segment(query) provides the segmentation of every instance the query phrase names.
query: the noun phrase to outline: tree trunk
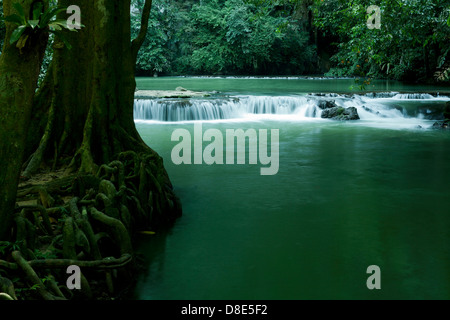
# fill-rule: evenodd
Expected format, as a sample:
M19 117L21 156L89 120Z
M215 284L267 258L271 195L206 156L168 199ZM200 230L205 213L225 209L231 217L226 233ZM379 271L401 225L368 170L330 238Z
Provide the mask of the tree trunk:
M10 38L12 33L17 26L7 22L6 35L3 50L0 56L0 185L0 239L8 238L8 231L11 224L16 194L24 152L27 131L32 113L32 104L41 65L48 38L48 33L40 32L29 37L24 48L20 50L16 47L16 43L10 44ZM33 0L3 0L3 7L5 16L15 13L12 6L13 3L20 3L27 13Z
M73 48L69 49L60 42L55 41L53 59L45 81L48 89L42 88L36 100L36 106L46 105L48 122L43 136L23 175L30 177L44 161L50 164L57 154L59 166L68 165L70 169L82 173L96 173L101 165L116 159L121 152L132 151L138 154L145 154L150 157L152 170L148 174L154 177L155 183L149 185L142 209L149 211L156 207L151 223L155 225L166 220L172 221L181 214L177 199L172 190L172 186L159 155L144 143L136 129L133 116L134 93L136 85L134 76L136 57L146 33L151 1L146 1L143 10L143 21L140 34L137 39L131 42L130 15L130 1L59 0L60 6L77 5L81 8L82 23L85 27L75 33L69 33L67 37ZM162 187L157 197L163 202L157 205L147 204L148 191L157 188L155 184Z

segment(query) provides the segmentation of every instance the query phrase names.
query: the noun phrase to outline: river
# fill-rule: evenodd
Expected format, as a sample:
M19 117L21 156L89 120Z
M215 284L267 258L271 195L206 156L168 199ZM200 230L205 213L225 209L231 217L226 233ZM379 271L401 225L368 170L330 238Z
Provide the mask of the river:
M164 158L165 166L183 206L183 215L169 231L143 236L137 250L145 256L146 271L140 277L134 292L133 299L367 299L450 299L450 132L430 129L446 102L450 100L445 94L435 94L449 89L427 86L404 85L398 82L376 81L363 92L349 89L353 83L352 79L269 78L171 77L167 78L137 78L137 87L142 90L169 90L181 86L191 90L219 91L211 97L180 102L173 99L135 101L135 119L138 130L145 141ZM201 124L202 132L217 128L225 138L227 130L237 129L269 132L269 145L275 129L279 132L278 171L272 175L261 175L262 163L250 164L251 149L246 146L246 164L173 164L172 151L179 142L170 139L176 129L186 129L194 140L194 127ZM322 100L333 100L339 106L357 108L361 120L340 122L321 118L319 105ZM379 266L381 273L381 290L369 290L366 284L370 264ZM228 150L224 144L223 155ZM211 142L203 142L203 148Z

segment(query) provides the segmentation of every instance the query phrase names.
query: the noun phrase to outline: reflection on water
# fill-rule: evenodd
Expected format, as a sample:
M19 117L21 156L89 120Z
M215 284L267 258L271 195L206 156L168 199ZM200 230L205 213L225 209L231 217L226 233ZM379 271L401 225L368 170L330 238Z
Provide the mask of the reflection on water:
M350 88L355 85L354 79L328 79L326 78L314 80L304 78L282 79L277 79L271 78L265 79L253 78L255 79L241 78L222 78L200 77L196 78L188 77L163 77L159 78L137 78L137 88L140 90L173 90L180 86L190 90L199 91L216 91L234 94L238 93L242 94L279 95L305 93L317 92L326 93L337 93L348 92L359 93L360 90ZM449 87L430 85L410 85L395 81L391 81L375 80L371 85L366 87L366 91L393 91L424 92L449 91Z

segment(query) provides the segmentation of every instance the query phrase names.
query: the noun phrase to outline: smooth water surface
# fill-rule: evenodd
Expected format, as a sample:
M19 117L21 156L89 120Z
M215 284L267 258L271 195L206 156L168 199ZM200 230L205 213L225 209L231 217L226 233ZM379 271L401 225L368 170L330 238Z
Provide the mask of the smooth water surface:
M335 93L344 92L359 92L358 86L353 79L342 79L320 78L313 80L307 78L301 77L261 78L249 77L169 77L153 78L145 77L137 79L137 89L142 90L174 90L180 86L189 90L200 91L216 91L228 93L259 94L266 94L279 95L318 92L327 93L331 92ZM414 85L393 81L376 80L366 87L366 91L416 91L420 92L439 91L450 91L449 87L430 85Z
M428 129L435 122L422 117L400 116L395 112L389 117L366 117L354 122L338 122L317 118L266 115L232 120L202 121L203 131L211 128L218 129L225 135L225 129L279 129L279 172L272 176L260 176L261 164L251 165L173 165L170 153L177 142L171 140L172 131L181 128L189 130L193 136L194 121L172 122L136 120L136 125L144 140L161 155L176 191L183 204L183 215L169 232L143 237L139 251L145 255L148 268L139 281L133 298L138 299L450 299L450 170L450 133ZM381 267L381 290L368 290L366 269L370 264ZM235 86L252 92L257 86L239 79ZM324 92L321 80L306 82L315 92ZM211 89L196 87L198 79L192 79L192 90ZM349 84L344 79L340 93Z

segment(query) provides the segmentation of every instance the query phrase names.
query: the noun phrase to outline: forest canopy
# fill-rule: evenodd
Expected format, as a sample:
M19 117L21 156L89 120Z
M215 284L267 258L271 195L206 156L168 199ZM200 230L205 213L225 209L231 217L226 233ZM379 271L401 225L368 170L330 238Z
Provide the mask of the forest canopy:
M136 75L315 75L323 74L335 77L350 76L415 81L429 81L450 82L450 0L376 0L275 0L153 0L148 29L143 45L137 56ZM133 37L137 36L140 27L144 0L133 0L131 8L131 25ZM367 8L371 5L378 5L381 11L381 29L368 29L366 23L368 17ZM51 46L48 46L40 78L42 80L51 58ZM0 22L0 45L4 44L5 24Z
M449 52L450 46L450 0L389 1L355 0L279 0L275 1L255 0L181 0L154 0L147 36L137 59L137 72L142 75L227 74L257 74L272 75L295 74L324 74L331 76L362 76L403 80L431 80L448 81L450 64ZM366 23L368 16L367 9L372 4L381 8L381 29L368 29ZM132 12L132 32L137 32L139 26L141 1L135 0L135 8Z
M338 76L366 75L377 78L387 78L399 80L423 80L433 78L443 81L449 79L450 57L450 0L383 0L379 1L365 0L348 1L340 0L317 1L313 8L315 25L319 28L325 37L335 37L336 41L329 44L337 50L331 59L334 67L330 70L329 75ZM366 9L373 4L379 5L381 12L381 29L369 29L363 22L367 20Z
M278 72L289 74L311 73L315 71L316 52L314 44L311 43L307 20L302 19L302 10L307 10L301 1L268 1L261 5L261 1L224 0L214 0L194 1L154 0L147 36L138 57L137 66L138 72L144 73L185 74L274 74ZM140 18L139 10L134 10L132 17L132 26L135 33L138 29ZM138 9L142 1L134 1Z

